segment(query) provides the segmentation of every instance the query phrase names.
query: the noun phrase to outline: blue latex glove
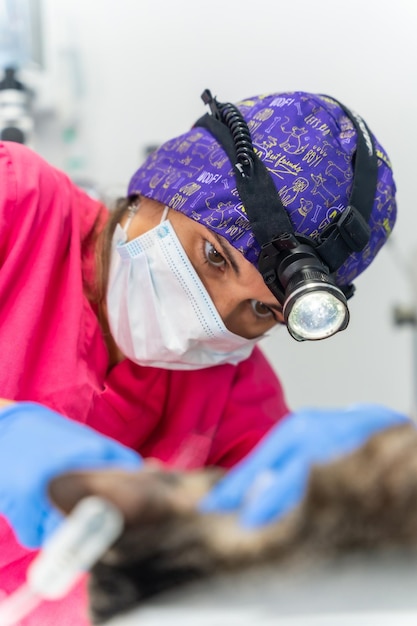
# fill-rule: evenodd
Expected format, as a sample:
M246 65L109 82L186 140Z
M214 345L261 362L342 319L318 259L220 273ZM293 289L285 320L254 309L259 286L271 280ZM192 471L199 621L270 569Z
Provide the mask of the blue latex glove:
M300 410L289 415L272 429L249 455L234 468L213 489L200 504L200 509L204 512L239 510L240 521L243 526L254 527L280 518L297 505L305 494L310 469L313 464L326 463L361 446L372 434L396 424L410 422L407 417L388 408L376 405L355 405L350 407L339 409L308 409Z
M71 470L116 466L125 469L137 469L142 462L140 456L133 451L85 426L72 421L53 411L39 404L22 402L10 405L0 411L0 511L10 522L19 541L24 545L31 548L39 547L59 523L62 517L49 501L47 494L47 484L53 476Z

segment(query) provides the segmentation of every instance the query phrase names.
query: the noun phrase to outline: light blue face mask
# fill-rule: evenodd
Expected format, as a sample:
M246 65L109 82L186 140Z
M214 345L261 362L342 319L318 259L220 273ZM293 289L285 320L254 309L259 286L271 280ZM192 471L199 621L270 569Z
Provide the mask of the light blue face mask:
M125 356L141 365L171 369L194 370L226 363L236 364L248 357L259 338L250 340L230 332L225 326L201 280L189 260L170 222L166 220L151 230L129 242L126 233L129 224L123 229L118 225L114 234L107 298L108 319L114 340Z

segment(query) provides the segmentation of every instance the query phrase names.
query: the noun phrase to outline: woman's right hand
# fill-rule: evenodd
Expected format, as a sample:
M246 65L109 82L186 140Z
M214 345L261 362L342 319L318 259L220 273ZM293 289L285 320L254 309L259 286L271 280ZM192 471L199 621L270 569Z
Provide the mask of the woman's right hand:
M248 527L256 527L280 519L298 505L305 495L312 466L329 463L359 448L373 435L390 427L411 422L408 417L389 408L374 404L356 404L340 408L302 408L290 414L271 429L252 451L222 479L202 501L200 508L203 512L237 511L241 525Z
M116 467L127 470L136 470L142 463L141 457L132 450L82 424L77 423L39 404L26 402L12 403L8 404L0 400L0 513L6 517L12 526L20 543L28 548L38 548L55 528L62 518L57 509L52 506L47 494L48 482L56 475L72 470Z

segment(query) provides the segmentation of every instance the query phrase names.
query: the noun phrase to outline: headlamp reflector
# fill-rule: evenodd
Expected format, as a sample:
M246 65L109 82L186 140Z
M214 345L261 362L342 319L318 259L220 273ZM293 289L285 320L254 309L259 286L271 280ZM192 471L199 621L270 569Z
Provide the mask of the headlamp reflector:
M329 286L323 287L323 284L314 285L310 284L303 294L301 289L291 293L284 306L284 314L289 332L297 341L310 340L319 340L328 337L345 328L349 321L349 315L347 305L343 295L337 288L333 291Z

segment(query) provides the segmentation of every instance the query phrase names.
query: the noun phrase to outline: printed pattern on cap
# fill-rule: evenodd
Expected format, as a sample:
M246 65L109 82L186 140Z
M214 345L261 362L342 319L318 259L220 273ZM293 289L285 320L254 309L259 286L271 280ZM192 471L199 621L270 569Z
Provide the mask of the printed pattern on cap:
M352 158L356 147L356 132L351 121L336 102L329 97L299 92L255 96L237 103L249 126L255 150L270 172L282 202L287 210L296 232L317 239L333 218L347 207L353 180ZM182 135L167 142L151 154L130 180L128 195L138 193L161 202L203 224L223 237L255 265L260 252L238 194L232 165L224 151L206 129L195 127ZM371 234L370 241L362 252L351 254L336 274L338 284L348 284L369 265L390 234L396 219L395 185L389 160L382 146L375 140L378 158L378 180L375 200L370 220Z

